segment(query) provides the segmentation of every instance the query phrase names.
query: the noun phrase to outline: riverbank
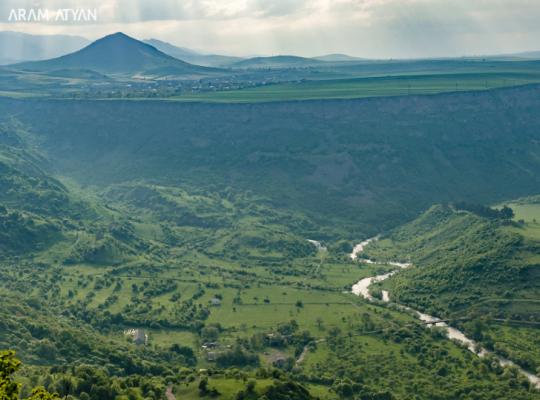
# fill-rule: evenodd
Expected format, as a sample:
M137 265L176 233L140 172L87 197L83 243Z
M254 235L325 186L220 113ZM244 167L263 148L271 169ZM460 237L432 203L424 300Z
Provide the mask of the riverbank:
M407 306L391 302L389 292L383 289L381 302L395 305L400 309L406 312L410 312L429 327L435 326L444 329L447 338L456 341L463 345L470 351L480 357L484 357L490 355L496 357L500 365L504 367L513 367L518 369L529 381L535 388L540 389L540 377L530 372L523 369L513 362L483 348L476 342L468 337L462 332L455 328L450 326L439 318L413 309ZM377 301L370 293L370 287L373 283L380 282L389 278L401 270L412 266L412 264L391 261L387 262L381 262L362 258L361 262L372 264L379 264L392 265L400 268L391 272L361 279L351 287L351 293L362 297L369 301ZM350 255L351 260L357 260L360 254L368 244L378 239L379 236L365 240L356 245Z

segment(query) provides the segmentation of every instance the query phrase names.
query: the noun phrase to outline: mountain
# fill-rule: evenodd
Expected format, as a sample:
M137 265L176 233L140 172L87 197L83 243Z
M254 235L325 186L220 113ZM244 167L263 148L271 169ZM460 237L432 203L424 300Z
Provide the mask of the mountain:
M181 59L181 57L192 56L196 56L201 54L190 49L183 47L176 46L169 43L156 39L147 39L142 41L148 44L169 55L173 57Z
M350 56L349 55L336 53L337 54L330 54L314 57L313 58L313 59L322 61L331 62L348 62L361 61L366 59Z
M223 67L242 60L244 58L213 54L203 54L187 48L176 46L166 42L155 39L144 40L144 42L153 46L164 53L181 60L193 64L210 67Z
M106 74L124 74L173 75L202 75L216 72L217 70L194 65L181 61L162 52L150 45L137 40L119 32L104 37L76 52L49 60L17 64L12 66L19 69L35 71L47 71L73 69L91 70Z
M231 64L231 67L236 68L297 68L323 65L326 63L320 60L290 55L277 55L279 56L261 57L255 57L247 59Z
M0 33L0 65L10 64L18 62L36 60L42 60L59 56L76 51L89 44L88 40L82 37L65 35L34 35L18 32L4 31Z
M529 59L533 59L537 60L540 59L540 51L531 51L529 52L524 52L512 54L515 57Z

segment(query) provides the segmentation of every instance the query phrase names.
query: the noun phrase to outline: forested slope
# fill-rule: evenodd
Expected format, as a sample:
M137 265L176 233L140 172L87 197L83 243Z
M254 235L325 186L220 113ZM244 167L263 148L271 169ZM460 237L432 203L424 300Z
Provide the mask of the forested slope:
M535 278L540 268L536 255L540 249L540 244L526 239L518 233L507 229L512 221L486 218L467 211L459 210L449 206L434 206L414 221L394 230L384 239L368 248L367 255L375 258L411 260L416 267L401 272L386 283L391 289L394 296L398 301L433 311L437 315L447 315L453 313L473 312L477 303L487 297L505 299L532 297L540 292L540 282ZM504 317L504 309L500 309L498 313ZM499 308L495 303L493 311Z
M538 191L538 89L533 87L486 93L370 100L240 105L181 104L166 102L0 101L0 223L0 304L0 347L16 350L26 366L21 373L24 397L34 385L82 400L162 399L168 387L179 398L267 398L271 400L351 397L352 392L364 399L537 399L538 393L517 370L502 368L489 357L481 359L400 310L364 301L348 292L355 281L387 271L392 267L354 262L347 254L358 239L411 219L434 200L494 200ZM416 220L391 232L377 247L367 248L370 258L412 259L416 267L388 281L392 296L420 308L470 318L466 329L474 329L486 309L475 305L484 297L501 296L507 301L536 295L535 243L515 231L520 225L438 205ZM537 365L535 330L509 331L511 345L494 344L531 370ZM517 307L500 308L501 316L488 304L489 317L538 315ZM136 345L131 334L135 328L147 332L149 345ZM493 337L491 325L480 329L483 343Z
M401 259L414 262L414 267L401 271L383 284L390 293L392 300L443 318L449 318L452 324L461 327L470 336L488 348L512 359L531 371L536 371L540 366L540 354L538 350L538 329L540 322L540 241L527 235L528 226L523 222L516 222L506 218L490 217L448 206L434 206L414 221L392 231L380 241L369 246L366 253L371 257L382 259Z
M275 205L309 212L324 223L337 219L356 235L371 233L405 222L430 205L438 202L467 200L490 202L536 193L539 184L540 168L540 123L537 116L540 111L540 89L536 86L500 90L379 99L288 102L261 104L190 104L154 101L0 101L3 116L15 115L48 154L58 172L86 184L104 185L139 179L171 184L185 183L217 190L230 186L244 190L251 190L270 199Z

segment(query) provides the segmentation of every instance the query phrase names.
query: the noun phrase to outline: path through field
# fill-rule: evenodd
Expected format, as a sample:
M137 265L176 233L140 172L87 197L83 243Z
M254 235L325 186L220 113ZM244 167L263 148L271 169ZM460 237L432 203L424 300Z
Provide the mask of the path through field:
M165 393L167 400L176 400L176 398L174 394L173 393L173 386L171 385L169 385L166 390L166 393Z

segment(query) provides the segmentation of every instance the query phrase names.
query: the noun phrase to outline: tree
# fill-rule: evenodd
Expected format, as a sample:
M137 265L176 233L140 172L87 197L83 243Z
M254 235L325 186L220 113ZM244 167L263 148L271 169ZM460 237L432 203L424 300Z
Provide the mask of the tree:
M65 397L73 393L76 385L70 377L64 376L59 379L55 384L55 388L58 393L62 396Z
M11 377L18 369L20 365L20 362L14 358L14 352L4 352L0 354L0 398L8 400L17 400L20 387L20 385L13 382L12 377Z
M174 352L183 356L188 364L193 365L195 365L197 360L195 355L193 351L190 347L185 346L181 346L177 344L173 344L170 348L170 351Z
M5 400L19 400L20 384L13 382L13 374L19 369L21 364L20 361L15 358L15 353L12 351L0 352L0 399ZM58 394L51 394L41 387L33 388L31 395L27 400L52 400L59 399Z
M275 381L273 385L268 388L264 394L265 397L269 400L310 400L314 399L306 388L297 383L290 381L285 382Z
M249 353L243 350L240 346L236 346L235 348L221 353L217 356L216 360L216 364L221 368L225 368L233 366L241 366L241 367L250 365L255 366L259 364L259 359L257 355L253 353Z
M45 359L49 360L53 360L56 356L57 351L56 347L50 340L46 339L40 341L36 349L36 354Z
M505 205L499 212L502 219L512 219L514 216L514 211L509 207Z
M215 341L219 336L219 329L213 326L206 326L208 327L204 327L201 331L201 336L204 340Z
M208 392L208 379L205 377L201 379L199 385L198 384L199 393L202 395L206 395Z
M249 380L247 384L246 389L247 393L253 393L255 390L256 385L256 381L254 380Z
M60 397L56 394L52 394L48 392L42 387L37 387L32 390L32 394L31 395L27 400L51 400L60 399Z

